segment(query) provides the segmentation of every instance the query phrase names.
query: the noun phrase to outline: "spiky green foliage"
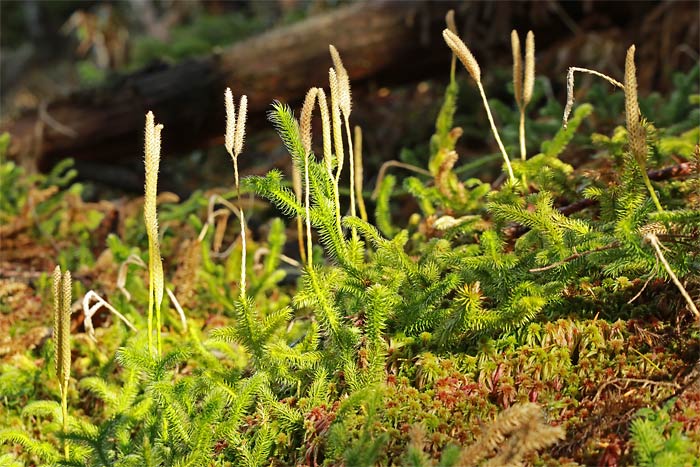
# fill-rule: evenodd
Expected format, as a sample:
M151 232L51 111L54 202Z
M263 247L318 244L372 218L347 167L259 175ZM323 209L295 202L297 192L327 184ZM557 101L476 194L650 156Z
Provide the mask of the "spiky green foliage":
M378 194L376 201L375 219L377 226L382 233L384 235L389 238L393 237L397 231L392 224L391 217L390 199L391 193L396 183L396 177L392 175L387 175L381 182L379 187Z
M450 82L446 88L443 103L436 119L435 128L435 134L431 137L430 144L430 148L431 160L429 164L432 173L436 172L442 161L439 159L440 152L445 153L454 149L457 138L453 132L452 134L454 116L457 109L457 101L459 88L453 72L451 76Z
M628 151L628 132L621 126L608 135L587 135L596 119L621 114L621 101L608 106L601 96L575 109L566 129L551 125L562 106L549 102L528 124L527 143L542 152L512 165L527 181L486 182L472 177L476 169L488 171L491 154L463 164L454 149L461 130L455 127L457 86L451 79L430 145L428 169L402 181L395 174L384 178L379 189L375 225L351 215L339 220L338 180L332 175L333 154L320 163L304 146L292 108L276 102L270 116L297 170L308 175L304 196L297 198L279 171L245 179L241 190L259 194L289 218L308 219L314 230L307 239L324 247L309 248L313 265L302 266L290 257L283 219L271 221L266 239L256 235L231 247L228 257L213 251L213 229L205 230L208 199L199 192L182 204L161 206L162 250L171 268L185 269L163 283L190 292L187 332L164 301L163 353L149 352L147 334L148 278L133 264L124 283L132 298L120 291L112 293L109 301L136 323L136 334L116 324L103 326L98 344L75 338L75 390L69 393L75 410L65 418L56 400L58 386L41 384L52 370L35 368L36 355L0 375L1 416L9 428L0 432L0 441L26 463L120 466L203 465L462 465L460 457L491 419L507 429L507 410L539 402L548 418L533 417L544 434L569 433L561 460L572 456L582 464L595 464L602 452L600 435L577 435L613 425L616 435L625 431L605 417L619 409L620 418L667 398L679 389L673 378L697 360L694 331L656 248L693 297L697 296L698 238L697 180L653 181L666 211L654 210L642 171L677 163L671 157L690 157L698 133L685 124L671 130L647 125L646 169ZM630 425L638 463L672 462L686 445L679 425L644 412ZM133 255L146 260L143 226L132 221L122 238L108 237L109 253L117 264ZM550 462L534 452L544 446L512 431L511 438L490 450L480 464L498 463L511 454L524 455L528 444L534 464ZM390 208L412 195L421 209L405 224ZM24 210L29 196L23 192L19 200L9 200L8 219ZM239 271L248 271L248 291L242 298ZM99 277L117 276L103 257ZM492 102L498 114L513 113L512 105ZM72 446L68 460L56 449L64 440ZM531 108L544 98L541 85L534 90ZM583 170L571 153L590 155ZM16 167L1 165L2 173L19 177ZM695 111L677 102L685 119ZM516 114L502 120L518 129ZM198 262L193 270L181 266L194 257ZM184 235L192 248L176 247ZM221 193L220 200L231 200L236 193ZM97 284L109 292L112 283Z
M278 101L274 101L272 105L273 109L268 113L268 118L275 128L280 136L288 152L292 158L295 164L303 168L305 153L301 137L299 123L295 117L292 110L289 106Z
M593 106L589 104L583 104L578 106L569 120L567 127L560 128L552 139L542 143L541 148L542 153L547 157L552 158L557 158L571 141L586 117L588 117L593 111Z
M661 410L643 409L639 410L630 426L631 438L633 445L635 461L640 467L661 466L700 466L700 458L696 449L692 446L692 442L682 433L680 424L671 420L669 414L673 401L669 401Z
M48 462L52 462L57 460L61 457L58 451L53 444L45 442L38 442L22 431L10 429L5 429L0 431L0 443L9 443L21 446L31 454L40 458Z

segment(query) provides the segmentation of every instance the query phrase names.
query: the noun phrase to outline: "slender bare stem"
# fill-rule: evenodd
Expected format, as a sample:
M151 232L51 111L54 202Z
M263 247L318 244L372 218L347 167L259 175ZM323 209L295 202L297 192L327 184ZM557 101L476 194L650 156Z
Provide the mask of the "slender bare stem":
M355 148L354 156L355 164L355 174L354 181L358 207L361 219L367 222L368 218L363 196L363 171L362 148L362 132L361 127L355 126L354 140Z
M604 79L613 85L622 89L625 90L625 86L623 84L609 76L591 69L576 67L569 67L567 75L567 100L563 115L562 124L565 129L568 125L568 118L574 103L574 72L581 72L591 74L600 77Z
M687 303L690 310L695 315L696 319L700 319L700 312L696 306L685 288L681 283L663 254L659 239L655 233L651 232L646 234L644 238L651 243L656 252L658 258L661 262L674 283Z
M371 195L371 199L376 199L378 195L381 184L386 175L388 168L393 167L397 167L401 168L430 177L432 177L431 172L422 168L409 164L394 160L383 163L379 170L375 188Z
M520 110L519 137L520 143L521 159L524 163L527 158L526 152L525 135L525 107L521 105ZM521 175L521 179L523 184L523 188L527 193L528 189L528 185L527 178L525 171Z
M240 295L241 299L245 299L246 295L246 251L247 247L246 234L245 219L243 210L240 204L240 190L238 164L238 158L242 152L245 136L245 128L247 116L247 95L242 95L240 100L237 119L235 113L235 107L232 94L230 88L227 88L225 94L225 102L227 117L227 121L225 137L225 144L227 151L232 158L234 167L234 179L237 196L240 225L241 245L241 258Z
M247 253L246 234L246 227L244 213L242 209L240 209L240 226L242 243L241 252L241 266L240 289L240 294L242 299L246 299L246 257Z
M525 108L521 106L520 113L519 136L520 144L521 158L524 162L527 158L526 154L525 133Z
M348 143L349 164L350 176L350 214L352 217L356 217L356 206L355 191L354 176L355 178L354 169L354 154L352 136L350 129L348 115L344 116L345 127ZM356 239L358 235L354 226L351 230L353 238Z
M309 169L309 152L307 151L305 155L304 166L305 188L304 186L305 196L306 229L307 247L307 263L310 271L313 271L313 257L312 240L310 220L310 192Z
M515 181L515 178L510 161L495 125L493 118L485 93L483 86L479 80L477 83L487 114L491 127L493 133L499 148L503 156L508 172L511 181Z
M641 172L643 180L648 191L656 207L658 212L663 212L664 210L659 200L647 174L646 170L642 170Z

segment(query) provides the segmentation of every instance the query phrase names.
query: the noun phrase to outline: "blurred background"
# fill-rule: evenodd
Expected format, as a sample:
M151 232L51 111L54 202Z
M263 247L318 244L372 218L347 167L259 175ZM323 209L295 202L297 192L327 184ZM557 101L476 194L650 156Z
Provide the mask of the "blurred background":
M46 171L65 158L73 158L81 179L89 184L85 196L96 198L106 194L137 193L142 190L142 130L144 114L151 109L165 126L161 187L185 197L195 189L232 185L231 163L223 148L224 117L223 92L230 85L236 98L247 93L251 103L245 152L240 159L244 174L263 173L273 167L285 168L289 161L264 115L275 98L298 108L308 87L327 85L327 72L331 62L327 47L331 42L339 49L351 76L354 94L353 123L363 128L367 184L371 187L379 165L393 158L421 166L427 162L428 143L449 77L450 54L441 37L446 11L455 9L457 27L480 64L488 96L504 104L498 112L507 144L515 144L516 131L509 137L507 113L516 107L512 99L510 31L517 28L522 40L530 28L536 34L537 97L550 113L533 111L532 120L557 128L566 93L566 71L571 65L592 68L622 80L625 50L635 42L641 95L671 93L675 73L689 73L698 62L700 43L700 4L696 1L592 1L568 2L553 0L510 2L365 2L314 0L225 1L219 0L1 1L1 131L12 134L9 155L30 171ZM458 149L463 162L495 150L476 90L464 71L459 69L460 97L457 122L465 130ZM615 90L592 77L577 75L577 100L587 100L588 92L614 96ZM620 123L623 115L597 115L597 132ZM486 165L478 176L488 179L500 167L495 160L491 172Z

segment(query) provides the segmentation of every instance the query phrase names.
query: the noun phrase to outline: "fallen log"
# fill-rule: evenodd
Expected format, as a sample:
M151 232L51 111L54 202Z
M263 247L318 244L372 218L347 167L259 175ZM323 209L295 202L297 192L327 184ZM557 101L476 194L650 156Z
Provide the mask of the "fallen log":
M79 91L48 103L0 125L0 132L9 132L12 137L10 156L20 160L24 166L45 171L63 157L71 157L80 162L116 164L139 160L142 156L142 130L145 112L153 110L158 121L164 124L164 153L172 155L206 145L224 132L223 94L225 87L230 86L236 96L246 93L249 99L250 125L256 126L255 115L266 111L273 99L292 102L301 98L309 87L327 83L328 69L332 64L327 45L333 43L340 51L352 80L356 82L390 69L400 73L438 61L448 63L448 49L438 40L424 41L422 37L439 37L449 3L397 2L373 2L353 4L290 26L276 29L233 45L215 55L188 60L174 65L156 64L133 74L112 78L109 83L97 88Z

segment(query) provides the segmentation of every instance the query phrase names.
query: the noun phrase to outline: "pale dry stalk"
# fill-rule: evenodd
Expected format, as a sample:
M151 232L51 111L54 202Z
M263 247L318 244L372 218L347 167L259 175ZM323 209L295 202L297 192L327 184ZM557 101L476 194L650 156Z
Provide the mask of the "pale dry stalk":
M241 245L241 263L240 286L240 295L243 300L246 296L246 270L247 258L246 227L244 212L242 208L240 208L240 217Z
M171 289L166 287L166 292L177 312L180 318L182 327L184 332L187 333L188 329L188 325L185 313L181 305L176 297L174 293Z
M516 30L511 31L511 40L513 59L513 82L515 99L520 112L520 117L519 134L521 157L523 161L527 159L525 140L525 118L526 108L530 101L533 93L535 72L534 59L535 54L534 35L531 30L528 33L526 39L524 67L522 58L519 37Z
M241 262L240 285L240 293L241 299L245 299L246 293L246 260L247 248L245 218L242 208L240 206L240 186L239 181L238 158L242 152L245 138L245 129L247 117L247 96L242 94L239 104L237 119L231 90L228 87L225 92L225 105L227 117L225 140L225 146L233 161L235 186L237 191L237 197L239 204L241 240Z
M318 88L317 98L321 116L323 140L323 157L325 167L330 178L335 179L332 170L332 138L331 134L332 126L328 109L328 105L325 91L321 88ZM337 183L333 183L332 186L334 199L336 203L336 227L341 238L342 236L342 230L339 207L339 196Z
M353 148L353 140L350 128L349 119L352 109L351 92L349 75L336 48L332 45L328 45L334 65L336 67L338 90L338 106L343 116L348 144L350 179L350 215L355 217L357 200L355 168L355 152ZM352 228L352 232L353 238L357 238L356 229Z
M116 316L128 326L132 331L137 332L136 328L129 320L93 290L89 290L85 295L82 302L84 315L84 325L87 332L88 336L93 342L97 342L93 322L92 324L92 319L96 312L104 307ZM92 300L96 303L91 304Z
M667 272L687 303L689 308L696 318L696 320L700 320L700 312L693 301L689 294L676 275L664 255L661 248L661 244L655 232L651 231L644 234L644 239L650 243L654 249L658 258L663 265Z
M323 153L324 163L329 175L332 177L332 150L331 127L330 119L325 91L319 87L317 97L320 110L322 124L323 142Z
M614 86L620 88L624 91L626 86L609 76L594 70L578 67L569 67L567 74L567 100L564 111L562 122L564 128L567 128L568 124L568 118L573 107L574 101L574 72L578 72L587 73L604 79Z
M148 334L149 351L153 353L153 313L155 308L156 321L157 351L159 355L162 351L161 328L161 307L164 291L163 267L160 252L157 212L157 185L160 157L162 124L155 125L153 113L149 111L146 116L145 135L145 183L144 218L149 244L149 294L148 317Z
M425 169L409 164L394 160L383 163L379 170L375 187L370 197L374 201L378 196L379 192L382 182L386 175L386 173L390 167L397 167L417 173L430 177L433 176L431 172Z
M340 204L339 191L339 182L344 160L344 152L342 136L342 130L341 117L339 103L339 89L337 76L334 68L329 68L329 80L331 100L330 104L332 121L333 139L337 165L335 179L335 188L336 222L339 227L341 224Z
M362 132L361 127L355 125L354 143L355 141L355 150L354 154L355 168L354 178L355 190L357 197L358 208L360 212L360 216L362 220L367 221L368 218L363 196L363 175L362 138Z
M312 132L311 121L313 108L315 104L318 91L318 89L314 87L307 92L303 106L300 119L302 144L304 151L304 193L305 203L306 225L307 257L307 264L310 269L313 267L313 255L310 216L310 198L309 159L311 154Z

